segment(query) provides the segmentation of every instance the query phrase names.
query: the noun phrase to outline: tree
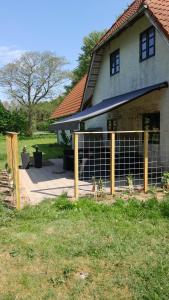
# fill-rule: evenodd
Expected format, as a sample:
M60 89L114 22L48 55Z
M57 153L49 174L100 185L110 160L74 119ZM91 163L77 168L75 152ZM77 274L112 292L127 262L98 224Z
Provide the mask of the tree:
M11 111L6 109L2 103L0 101L0 133L4 134L5 132L10 131L18 132L21 134L25 134L27 129L28 124L27 123L27 119L25 113L22 109L16 110L18 109L15 109Z
M94 47L106 31L105 30L100 32L95 31L91 32L88 36L85 36L83 40L83 44L81 48L81 52L78 57L77 61L78 63L77 67L73 70L72 75L72 81L71 85L65 87L66 89L66 93L68 93L75 85L75 84L79 82L79 81L88 71L90 63L92 51Z
M49 125L53 122L50 118L52 113L61 102L62 101L64 97L62 96L60 96L55 99L48 101L41 102L37 104L35 111L35 119L36 129L39 131L47 131L49 127Z
M32 133L32 129L34 110L37 104L44 99L48 99L52 97L57 93L58 89L62 87L65 81L65 80L69 78L69 73L63 70L66 63L65 59L62 57L58 57L54 54L50 52L45 52L41 53L37 52L27 52L21 56L21 58L17 60L13 63L8 64L0 70L0 84L6 91L8 95L11 99L16 101L27 110L28 118L28 134L31 135Z
M0 133L4 133L4 132L9 130L10 112L6 109L5 108L1 102L0 103Z

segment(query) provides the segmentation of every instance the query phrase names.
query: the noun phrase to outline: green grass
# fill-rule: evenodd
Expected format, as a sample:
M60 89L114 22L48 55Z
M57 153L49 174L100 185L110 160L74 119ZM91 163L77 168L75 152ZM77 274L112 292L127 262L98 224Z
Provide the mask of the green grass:
M109 206L98 204L91 200L83 199L75 203L71 203L63 196L53 201L47 201L35 207L28 207L19 212L9 210L1 204L0 209L0 299L73 299L98 299L102 300L109 299L168 299L169 291L169 198L160 203L153 199L145 203L138 202L133 200L126 202L119 200L113 205ZM88 276L84 279L80 277L81 271Z
M62 157L62 147L57 144L56 143L56 135L54 134L47 134L43 135L38 135L31 137L19 137L19 152L21 152L24 145L25 146L26 144L27 150L31 155L35 150L35 146L38 145L40 150L44 153L43 154L44 159L57 158ZM0 169L4 168L6 161L6 144L5 137L1 135L0 136Z

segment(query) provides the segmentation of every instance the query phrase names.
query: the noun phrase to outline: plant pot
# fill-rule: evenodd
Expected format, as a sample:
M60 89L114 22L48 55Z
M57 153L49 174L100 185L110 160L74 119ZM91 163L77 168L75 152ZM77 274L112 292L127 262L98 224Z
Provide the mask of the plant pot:
M34 161L34 167L37 168L42 168L42 153L43 152L37 151L33 153Z

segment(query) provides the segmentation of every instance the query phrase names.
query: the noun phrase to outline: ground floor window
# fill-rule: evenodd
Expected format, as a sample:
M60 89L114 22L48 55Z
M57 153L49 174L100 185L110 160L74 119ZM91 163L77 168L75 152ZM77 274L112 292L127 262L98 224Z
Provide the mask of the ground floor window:
M117 131L117 120L115 119L108 119L107 122L107 131Z
M143 126L143 130L158 130L160 131L160 116L160 112L155 112L157 113L147 113L143 115L143 120L142 118ZM160 133L161 132L157 133L150 133L149 138L150 143L154 143L155 144L160 142Z

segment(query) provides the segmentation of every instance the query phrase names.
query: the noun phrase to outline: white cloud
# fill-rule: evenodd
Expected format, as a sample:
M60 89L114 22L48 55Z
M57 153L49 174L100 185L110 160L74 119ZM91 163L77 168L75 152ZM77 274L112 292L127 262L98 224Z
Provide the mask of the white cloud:
M14 60L19 58L25 51L26 50L22 50L15 48L17 47L11 46L13 47L4 46L0 46L0 64L1 66L11 62L14 61Z

